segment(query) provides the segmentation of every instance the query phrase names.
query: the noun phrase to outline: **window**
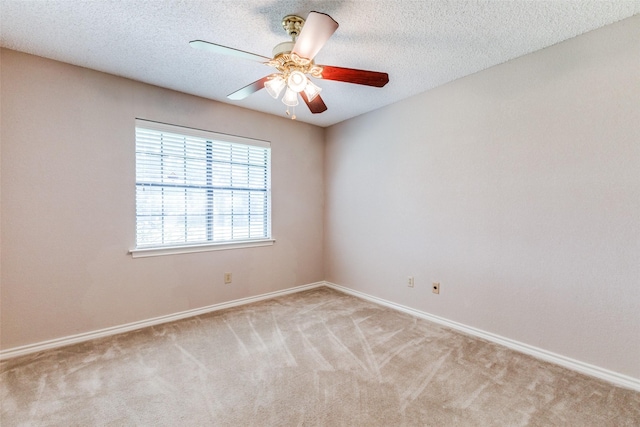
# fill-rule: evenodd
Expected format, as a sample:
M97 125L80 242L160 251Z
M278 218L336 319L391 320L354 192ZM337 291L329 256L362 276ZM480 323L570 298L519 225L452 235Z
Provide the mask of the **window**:
M266 142L140 120L136 120L136 248L132 254L145 249L187 247L227 243L271 241L270 206L270 144Z

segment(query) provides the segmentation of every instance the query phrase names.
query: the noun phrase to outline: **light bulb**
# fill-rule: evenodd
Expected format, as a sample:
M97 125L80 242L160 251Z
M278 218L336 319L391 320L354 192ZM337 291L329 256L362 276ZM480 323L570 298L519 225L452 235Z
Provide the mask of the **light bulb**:
M279 97L282 91L286 86L285 80L283 79L281 75L277 75L263 84L268 93L275 99Z
M293 71L289 76L287 81L288 87L292 90L296 92L300 92L305 89L308 80L302 72L298 71Z
M288 87L282 99L282 101L285 105L293 107L294 106L298 105L299 101L298 100L298 94L294 91L289 88Z
M322 89L309 80L308 80L304 90L305 93L309 102L313 101L319 94L322 90Z

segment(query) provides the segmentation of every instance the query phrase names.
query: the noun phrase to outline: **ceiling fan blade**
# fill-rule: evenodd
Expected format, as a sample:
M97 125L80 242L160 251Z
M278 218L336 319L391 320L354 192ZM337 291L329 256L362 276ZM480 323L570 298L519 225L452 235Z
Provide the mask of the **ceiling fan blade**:
M224 46L200 40L194 40L189 42L191 46L197 49L206 50L211 52L233 56L238 57L244 59L252 60L262 62L266 62L272 59L264 56Z
M270 79L271 75L262 78L228 95L227 98L234 100L240 100L244 99L250 95L264 88L264 83Z
M293 48L292 52L303 58L309 59L313 59L336 30L340 25L327 14L311 11L305 22Z
M309 108L310 111L314 114L322 113L328 109L321 97L318 95L312 100L314 101L309 101L307 96L304 91L299 93L302 98Z
M390 81L387 73L338 67L330 66L320 66L323 67L322 78L328 80L332 80L377 87L383 87Z

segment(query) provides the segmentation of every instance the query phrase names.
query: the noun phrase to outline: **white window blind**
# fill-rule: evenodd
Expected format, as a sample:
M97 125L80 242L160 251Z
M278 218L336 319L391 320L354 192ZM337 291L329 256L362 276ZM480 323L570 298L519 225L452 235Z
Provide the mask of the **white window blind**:
M176 246L245 241L271 238L270 210L270 144L266 142L140 120L136 120L136 242L137 248L158 248Z

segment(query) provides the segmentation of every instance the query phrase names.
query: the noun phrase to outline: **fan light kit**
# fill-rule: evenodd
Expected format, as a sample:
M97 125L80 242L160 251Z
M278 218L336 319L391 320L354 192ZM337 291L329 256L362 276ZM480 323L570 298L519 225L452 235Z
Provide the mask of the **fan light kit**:
M313 60L317 54L338 27L338 23L327 14L316 12L310 12L306 20L296 15L285 16L281 24L292 40L278 44L274 47L271 58L200 40L191 41L190 45L196 48L258 61L275 68L278 72L271 74L228 95L229 99L240 100L264 88L273 99L278 99L283 92L282 101L287 107L286 113L295 119L295 108L299 103L298 94L313 114L325 112L327 108L320 96L321 88L310 80L312 78L339 81L376 87L384 87L389 82L388 73L321 65L316 65Z

